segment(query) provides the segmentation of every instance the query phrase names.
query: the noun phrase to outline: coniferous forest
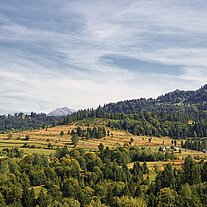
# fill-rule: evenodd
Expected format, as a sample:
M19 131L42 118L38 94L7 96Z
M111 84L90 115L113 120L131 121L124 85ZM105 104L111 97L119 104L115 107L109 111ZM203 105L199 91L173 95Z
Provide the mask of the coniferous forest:
M32 112L29 114L25 114L21 112L20 113L16 113L12 115L11 114L5 115L0 115L0 132L2 133L6 133L12 131L22 131L31 129L35 129L44 128L50 126L54 126L62 123L63 121L63 117L55 117L47 116L47 115L43 113L39 114Z
M75 207L84 206L102 206L133 207L178 206L183 207L188 206L195 207L207 205L206 193L207 191L207 162L202 161L198 162L189 156L185 159L184 163L180 169L175 169L172 164L167 164L162 171L158 171L154 181L149 180L149 170L145 161L157 161L166 159L162 153L134 147L125 146L111 149L100 144L98 152L92 152L76 149L69 151L66 147L58 149L55 155L48 157L44 155L35 154L24 157L17 150L13 152L13 158L0 159L1 182L0 195L0 206L24 206L29 207L42 206L71 206ZM132 167L127 166L130 162L134 162ZM169 156L168 159L173 160L174 156Z
M201 137L207 137L207 84L196 91L181 91L177 90L159 97L156 99L140 99L123 101L116 103L107 104L102 107L100 106L95 110L91 109L85 110L81 110L65 118L63 123L68 123L89 118L104 118L108 120L108 126L115 129L121 129L126 130L135 135L158 136L156 137L167 136L174 138Z

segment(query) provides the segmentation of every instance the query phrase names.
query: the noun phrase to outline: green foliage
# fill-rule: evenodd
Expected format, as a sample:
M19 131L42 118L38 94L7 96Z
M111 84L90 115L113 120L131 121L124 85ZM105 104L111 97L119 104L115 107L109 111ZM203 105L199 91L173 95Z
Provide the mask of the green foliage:
M47 196L41 187L41 190L37 199L37 203L40 207L44 207L48 205L49 203L49 201Z
M62 130L60 133L61 138L62 137L64 136L64 132Z
M86 137L87 139L94 138L102 138L106 136L106 131L105 127L91 127L93 128L87 127L86 129L82 128L79 125L77 128L77 135L80 137Z
M78 143L79 138L77 134L73 134L71 139L72 143L74 145L74 149Z
M189 184L188 183L183 185L180 191L180 204L178 204L182 207L190 206L193 207L201 207L202 205L198 195L197 192L193 192Z
M16 148L7 149L9 148L3 149L5 155L6 155L11 158L22 158L24 154L23 150L19 150L19 148L15 147Z
M63 201L63 207L69 207L67 206L74 207L80 207L80 205L79 201L72 198L64 198Z
M0 193L0 206L3 207L7 207L6 203L5 202L4 196Z
M207 140L201 140L197 139L195 140L189 139L188 139L181 145L184 149L185 148L193 150L202 151L207 150Z
M185 182L190 184L193 185L191 184L196 184L200 183L201 179L200 167L191 156L188 156L185 160L183 167L183 169L185 176Z
M127 146L111 149L104 147L99 151L93 152L80 149L73 149L70 152L66 146L59 149L54 157L47 158L47 156L35 154L21 158L6 158L0 160L0 171L1 175L0 184L0 206L20 206L31 207L40 206L56 207L71 206L78 207L82 206L93 207L104 207L108 206L121 207L127 206L131 207L136 206L150 207L179 206L190 206L197 207L206 206L207 192L206 176L207 172L207 164L203 161L199 163L195 161L192 157L187 157L183 165L179 170L173 169L173 165L167 164L163 170L158 172L154 182L150 182L148 176L149 170L147 167L147 159L156 160L159 156L152 151L132 146ZM137 158L132 169L128 169L128 163L130 163ZM139 162L142 159L143 163Z
M100 200L91 200L90 203L85 207L108 207L104 204L102 204Z
M25 139L26 141L30 140L30 135L26 135Z
M175 190L168 188L162 188L158 194L158 202L157 207L172 207L176 206L176 203L178 195L177 194Z
M63 123L64 119L63 117L50 117L45 114L38 114L31 112L31 114L27 115L29 114L19 113L20 114L15 113L14 115L0 115L0 131L3 132L18 131L22 131L32 129L38 129L43 128L46 126L54 126ZM12 138L10 134L8 138L10 139Z
M147 206L144 200L139 198L133 198L125 196L124 196L120 198L117 198L116 202L116 206L119 207L147 207Z

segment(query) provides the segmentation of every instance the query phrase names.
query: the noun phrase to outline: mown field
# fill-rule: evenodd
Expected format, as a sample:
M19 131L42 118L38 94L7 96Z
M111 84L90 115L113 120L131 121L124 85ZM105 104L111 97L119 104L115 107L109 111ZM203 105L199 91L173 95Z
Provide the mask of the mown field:
M45 129L20 132L15 133L11 133L11 137L9 138L8 134L0 134L0 148L11 147L22 147L26 143L30 145L30 146L34 145L34 148L44 148L44 151L47 150L49 142L53 147L54 149L59 146L59 147L67 145L69 148L73 148L71 140L71 135L67 132L73 130L78 126L75 124L71 125L67 125L57 126ZM107 127L106 130L110 130L110 134L114 134L103 138L99 139L92 138L88 140L84 138L80 138L78 143L77 148L81 148L88 149L97 150L100 143L103 143L104 146L114 147L121 146L130 142L131 138L134 140L131 145L134 145L142 147L158 148L161 146L171 146L171 139L167 137L159 138L153 137L151 142L149 143L148 137L144 136L137 136L133 135L128 132L121 130L113 130ZM64 136L60 136L60 131L64 131ZM30 137L29 140L25 140L27 135ZM180 141L177 141L177 145L180 146Z
M0 151L6 148L18 147L23 150L25 154L39 153L48 155L55 152L58 147L62 147L66 145L69 148L74 148L71 141L71 135L68 133L72 130L76 130L77 126L85 127L90 126L105 126L105 121L101 119L95 119L97 120L82 121L69 125L65 125L57 126L49 128L37 130L33 130L21 132L17 132L9 134L0 134ZM133 145L141 147L150 148L153 150L158 150L159 147L171 146L172 139L168 137L157 138L153 136L151 142L149 142L149 137L143 136L137 136L133 135L126 131L120 130L115 130L106 127L106 131L110 130L110 135L103 138L99 139L92 138L88 140L85 138L80 138L76 148L80 148L88 150L98 150L98 145L101 143L106 147L114 148L125 144L129 144L133 138L131 145ZM175 167L179 167L183 162L184 158L189 155L192 155L193 157L206 159L207 155L203 152L181 149L181 153L176 153L178 158L177 160L171 162ZM156 162L157 168L159 169L163 169L163 167L168 161L164 162ZM154 170L155 166L155 162L146 163L150 169ZM177 146L180 148L181 140L177 140ZM63 130L64 134L62 137L59 133ZM29 136L29 140L26 140L26 136ZM133 166L133 163L130 164Z

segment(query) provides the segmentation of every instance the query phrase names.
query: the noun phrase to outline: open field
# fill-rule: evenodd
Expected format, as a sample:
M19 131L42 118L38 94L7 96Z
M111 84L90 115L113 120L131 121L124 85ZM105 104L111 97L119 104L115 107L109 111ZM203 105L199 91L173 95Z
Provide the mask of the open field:
M181 160L175 160L173 161L161 161L151 162L147 162L147 167L148 167L150 171L155 169L156 168L159 170L163 170L164 165L168 164L172 164L174 167L178 168L182 165L183 161ZM132 169L134 164L135 163L129 163L128 166L131 170ZM140 162L141 164L143 163L141 162Z
M70 130L75 130L78 124L82 127L86 127L86 126L86 122L81 121L77 124L65 125L57 126L45 129L35 130L20 132L12 133L9 138L8 134L0 134L0 150L6 148L18 147L24 150L24 152L28 154L35 153L42 153L49 154L54 153L57 147L62 147L66 145L70 148L74 148L71 142L71 135L67 133L72 131ZM171 146L172 139L168 137L157 138L153 136L151 142L149 142L149 137L143 136L137 136L133 135L126 131L120 130L113 130L110 128L106 128L106 130L109 130L112 135L99 139L92 138L88 140L84 138L80 138L78 143L77 148L81 148L91 150L97 150L100 143L102 143L105 147L108 146L111 148L119 146L123 146L124 144L128 144L132 138L134 140L131 145L142 147L151 148L157 151L159 147ZM182 153L177 153L180 160L184 158L189 155L201 157L206 158L207 155L201 152L189 150L182 149ZM96 120L89 120L87 123L90 127L95 126L104 126L106 121L99 119ZM182 140L177 140L177 145L179 148ZM64 131L64 135L60 136L60 131ZM26 148L21 148L26 144L30 146ZM29 140L26 140L26 135L29 135ZM48 144L53 147L48 148Z
M10 134L0 134L0 151L7 148L17 147L24 151L25 154L31 154L36 153L49 155L54 153L58 147L62 147L66 145L69 149L73 149L70 132L76 129L77 126L84 128L90 125L90 127L97 126L105 126L105 122L101 120L94 122L87 122L87 125L85 122L81 121L77 123L69 125L64 125L52 127L45 129L25 131L23 132L18 132ZM87 140L86 138L79 138L79 141L77 145L77 148L96 151L100 143L111 148L113 148L127 144L129 145L131 140L133 140L131 145L140 147L149 148L156 151L161 147L170 147L172 139L168 137L164 137L158 138L153 136L150 143L149 141L149 137L143 136L136 136L131 134L127 131L121 130L115 130L106 127L106 131L110 130L110 135L100 139L95 139L95 138ZM207 154L197 151L182 149L180 147L181 145L181 140L177 140L177 146L181 149L181 153L176 153L178 159L173 161L166 161L146 162L149 169L149 174L148 174L150 182L154 181L158 171L163 170L165 165L169 163L173 165L177 169L181 168L181 166L184 162L184 158L190 155L194 157L198 160L203 159L207 160ZM39 194L41 187L36 187L35 192L36 196ZM128 166L129 168L133 168L134 163L129 163ZM64 131L64 135L60 136L60 131ZM29 140L26 140L26 136L29 136ZM3 158L5 154L2 154L1 158Z
M58 126L45 129L35 130L22 132L12 133L12 137L9 139L7 134L1 134L0 139L0 148L5 147L21 147L26 143L30 145L35 145L35 147L47 148L49 143L55 147L60 146L60 147L66 145L70 148L73 148L71 141L71 135L67 132L76 128L76 125L61 125L63 126ZM153 137L150 144L148 140L148 137L144 136L137 136L133 135L128 132L121 130L113 130L109 128L105 129L110 131L113 135L107 136L103 138L99 139L93 138L88 140L84 138L80 138L78 143L77 148L80 148L96 150L101 142L105 146L114 147L121 146L130 142L130 139L133 138L132 145L143 147L149 147L158 148L161 146L171 146L171 139L167 137L161 138L157 138ZM29 135L30 139L29 140L25 140L26 135ZM61 138L60 133L62 130L64 134ZM178 141L178 146L180 143Z

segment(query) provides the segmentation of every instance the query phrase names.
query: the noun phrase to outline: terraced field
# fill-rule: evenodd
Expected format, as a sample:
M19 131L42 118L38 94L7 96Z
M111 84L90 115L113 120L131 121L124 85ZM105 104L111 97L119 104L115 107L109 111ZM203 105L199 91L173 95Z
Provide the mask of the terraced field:
M17 147L23 149L25 153L29 154L36 153L42 153L49 154L54 153L57 148L65 146L72 149L73 147L71 140L71 135L68 133L72 130L76 130L77 126L85 127L89 125L92 126L105 126L105 120L99 119L94 120L89 120L86 124L86 122L81 121L77 123L69 125L62 125L44 129L19 132L13 133L9 135L7 134L0 134L0 150L7 148ZM172 139L168 137L157 138L153 136L151 142L149 142L149 137L143 136L136 136L131 134L127 131L119 130L112 130L110 127L105 129L110 131L110 135L100 139L95 139L95 138L87 140L86 138L80 138L78 143L77 148L81 148L89 150L97 150L100 143L111 148L119 146L123 146L125 144L129 144L131 139L132 141L131 145L153 149L157 151L159 147L171 146ZM183 158L189 155L206 158L206 154L196 151L181 149L182 153L177 153L179 160L183 160ZM177 145L179 148L182 140L177 140ZM64 135L60 136L60 131L64 131ZM26 136L29 136L29 140L26 140Z

